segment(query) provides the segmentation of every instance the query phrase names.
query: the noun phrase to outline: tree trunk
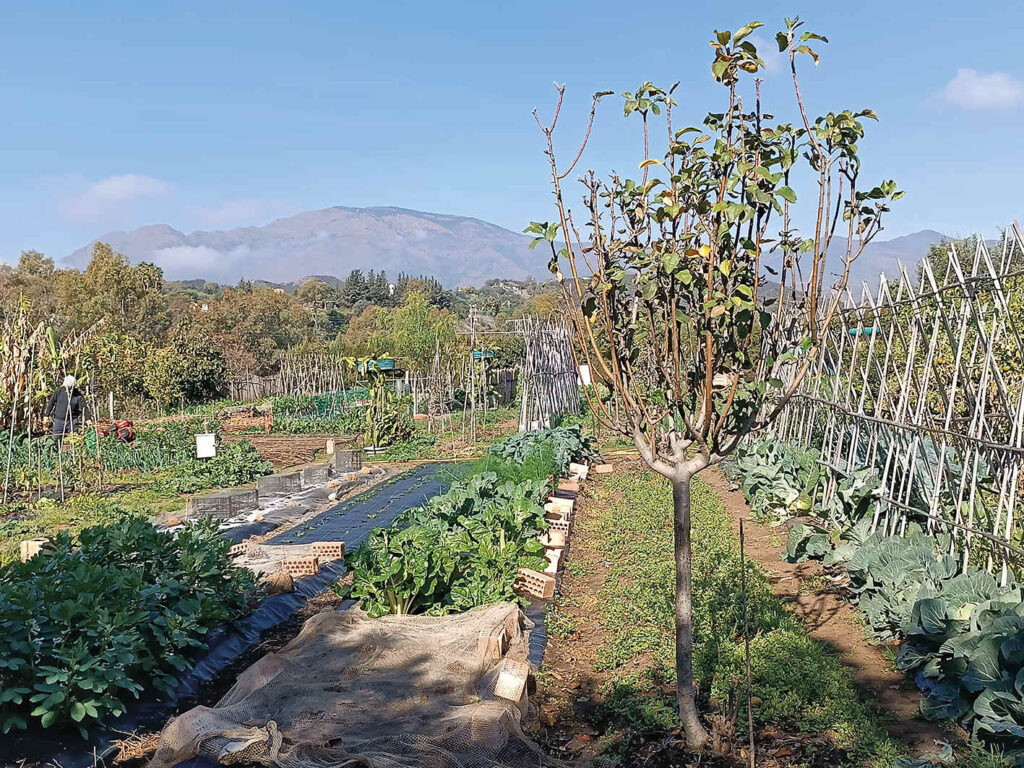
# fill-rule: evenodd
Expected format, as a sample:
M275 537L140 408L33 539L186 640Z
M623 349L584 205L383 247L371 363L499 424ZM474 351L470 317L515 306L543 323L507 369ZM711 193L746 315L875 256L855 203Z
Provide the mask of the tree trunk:
M695 698L696 692L693 679L692 656L691 522L691 474L685 474L673 480L675 578L675 617L677 696L681 722L686 734L689 748L700 750L707 742L709 737L698 716Z

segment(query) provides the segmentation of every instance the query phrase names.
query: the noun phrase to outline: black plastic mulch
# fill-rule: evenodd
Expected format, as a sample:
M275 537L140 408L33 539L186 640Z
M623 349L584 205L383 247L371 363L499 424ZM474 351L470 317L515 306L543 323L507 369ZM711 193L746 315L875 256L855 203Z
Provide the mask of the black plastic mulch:
M279 534L264 543L269 545L282 544L300 545L306 541L345 541L347 549L355 549L373 529L389 526L397 516L406 510L421 505L447 488L453 478L454 463L423 464L383 482L368 491L344 501L303 523ZM387 490L387 499L377 498Z

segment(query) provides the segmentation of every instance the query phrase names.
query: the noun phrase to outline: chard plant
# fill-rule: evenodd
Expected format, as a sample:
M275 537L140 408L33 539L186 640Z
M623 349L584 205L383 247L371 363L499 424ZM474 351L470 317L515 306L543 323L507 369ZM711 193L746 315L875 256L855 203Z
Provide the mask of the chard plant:
M711 75L723 88L722 107L708 113L700 126L680 127L673 119L675 85L664 89L648 81L622 96L625 119L638 121L643 133L634 176L582 174L582 207L574 211L563 183L584 155L598 103L611 92L594 94L585 136L567 165L559 162L554 140L566 89L557 85L557 104L549 124L534 113L545 139L558 220L533 223L526 229L551 248L550 268L560 284L579 364L587 364L595 379L615 394L616 409L587 391L589 409L607 427L632 440L645 462L673 484L677 695L680 715L690 748L701 749L709 739L696 710L693 676L690 517L690 478L729 455L746 435L773 422L818 353L820 333L838 308L838 297L825 299L829 271L825 256L837 233L844 237L836 285L843 286L853 262L880 230L891 201L901 196L894 181L866 187L861 181L860 143L874 111L844 109L809 118L797 74L797 60L819 58L812 46L827 40L803 29L799 19L788 19L775 39L790 63L796 123L779 122L762 106L759 81L740 87L766 66L751 38L761 22L714 33ZM811 232L805 236L796 231L794 221L810 221ZM811 188L809 205L798 201L796 189ZM776 275L780 287L769 287L768 274Z

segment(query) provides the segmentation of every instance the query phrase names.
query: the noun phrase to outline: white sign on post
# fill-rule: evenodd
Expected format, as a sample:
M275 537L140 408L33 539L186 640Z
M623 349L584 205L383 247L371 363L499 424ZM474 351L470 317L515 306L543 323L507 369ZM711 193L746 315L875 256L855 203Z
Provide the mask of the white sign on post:
M216 445L215 434L209 433L195 434L196 442L196 454L197 458L212 458L216 456Z
M591 386L591 377L589 365L584 364L579 366L579 380L582 386Z

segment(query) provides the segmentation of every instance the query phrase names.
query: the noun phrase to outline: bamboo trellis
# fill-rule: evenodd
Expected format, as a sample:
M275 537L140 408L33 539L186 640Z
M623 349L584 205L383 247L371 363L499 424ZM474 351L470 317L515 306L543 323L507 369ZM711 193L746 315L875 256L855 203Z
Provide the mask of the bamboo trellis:
M1015 221L994 251L979 237L967 251L951 243L943 259L921 261L916 277L902 267L896 280L881 279L875 292L864 285L857 300L847 288L843 306L823 333L822 348L774 427L776 437L820 451L820 463L832 469L820 490L826 503L837 490L838 478L860 467L873 467L881 480L880 498L871 527L902 536L913 521L932 534L950 534L950 552L958 556L962 569L978 564L1004 581L1019 575L1024 559L1024 533L1018 509L1024 441L1024 344L1019 326L1024 319L1024 235Z
M297 352L289 351L283 357L278 371L268 376L246 375L231 378L228 383L228 394L233 399L245 401L280 395L305 395L344 391L347 385L353 385L351 372L346 370L340 355L327 352Z
M520 416L520 431L549 425L552 415L568 412L578 412L581 406L578 386L579 374L574 361L568 330L562 322L555 320L541 320L529 317L515 321L517 330L523 337L525 343L524 358L522 369L522 392Z

